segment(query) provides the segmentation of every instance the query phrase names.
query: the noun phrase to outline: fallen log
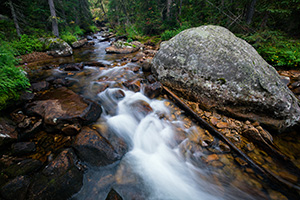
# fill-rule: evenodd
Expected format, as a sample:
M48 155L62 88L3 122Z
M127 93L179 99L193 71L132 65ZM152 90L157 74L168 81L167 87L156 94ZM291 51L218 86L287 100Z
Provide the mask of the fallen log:
M228 145L229 145L231 149L241 157L258 173L267 180L271 182L270 186L274 189L281 191L290 199L299 199L300 193L300 186L295 183L292 183L286 180L270 171L256 163L236 146L214 127L207 122L207 121L202 118L185 103L181 99L165 86L163 86L164 92L176 102L176 104L184 110L198 122L201 126L207 130L212 134L217 137Z

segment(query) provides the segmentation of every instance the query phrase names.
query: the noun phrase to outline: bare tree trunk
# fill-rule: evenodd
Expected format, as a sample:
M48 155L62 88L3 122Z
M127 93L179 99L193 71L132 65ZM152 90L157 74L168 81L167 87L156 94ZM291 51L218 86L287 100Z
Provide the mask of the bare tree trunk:
M252 20L255 10L255 5L257 0L252 0L247 10L246 17L246 22L247 24L251 24Z
M167 0L167 14L166 12L167 19L171 19L170 18L171 7L173 0Z
M50 9L51 14L52 26L52 30L53 34L57 37L59 37L59 33L57 20L55 8L53 1L54 0L48 0L48 2Z
M103 13L105 18L106 18L106 13L103 5L103 1L102 0L98 0L98 2L100 5L100 7Z
M179 16L181 16L182 12L182 1L184 0L180 0L179 11Z
M9 0L8 4L9 4L11 11L13 19L16 29L17 34L20 38L21 34L20 29L16 13L13 5L12 0Z

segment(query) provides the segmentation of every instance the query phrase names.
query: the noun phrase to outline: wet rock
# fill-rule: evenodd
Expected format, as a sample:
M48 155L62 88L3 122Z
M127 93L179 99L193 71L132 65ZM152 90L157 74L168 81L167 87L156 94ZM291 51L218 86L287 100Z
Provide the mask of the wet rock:
M105 110L106 111L111 115L115 115L116 109L118 102L122 100L125 96L125 94L123 90L119 89L108 89L103 92L99 94L99 100L101 104Z
M126 83L122 84L130 90L135 91L133 92L138 92L140 91L141 83L139 79L136 80L124 82Z
M50 86L48 82L44 81L43 81L36 83L32 83L31 86L33 90L33 91L37 92L44 91L50 88L48 87Z
M18 110L16 111L14 111L14 112L10 114L12 120L16 123L17 123L17 124L22 122L27 116L25 115L24 114L22 111Z
M217 154L212 154L208 156L207 155L206 161L209 162L219 160L219 158Z
M216 125L220 122L219 121L217 118L213 117L210 118L210 123L215 126Z
M115 42L114 43L112 46L108 47L105 49L106 53L111 54L128 54L133 53L137 51L141 48L141 43L135 42L135 41L130 43L124 42L120 40L119 40Z
M63 56L63 57L67 56L71 56L73 54L72 47L67 43L61 39L57 38L47 38L49 39L45 39L45 44L48 50L49 49L46 54L56 57Z
M17 140L18 138L18 134L15 127L15 123L9 119L3 118L0 117L0 148L5 145L13 142Z
M93 40L93 37L91 36L87 36L86 39L89 40Z
M290 81L290 78L286 76L280 76L280 80L281 80L283 84L288 85L289 85Z
M20 96L20 101L28 102L34 99L35 95L34 93L26 91L27 92L22 92Z
M142 68L143 71L146 72L151 72L152 66L152 59L147 59L145 60L140 62L140 64Z
M229 146L223 142L221 141L219 141L218 145L219 149L220 147L221 153L229 153L231 150Z
M294 92L294 93L298 95L300 94L300 87L298 87L292 91Z
M148 80L150 84L157 82L156 81L155 77L153 75L149 75L148 77L147 75L147 80Z
M86 38L81 40L76 41L71 44L72 48L79 48L85 45L88 41Z
M35 101L26 105L26 112L30 115L37 115L42 117L48 131L60 130L67 124L85 124L90 123L96 121L100 117L101 111L101 107L94 102L85 100L80 96L76 94L72 91L66 88L62 87L49 92L45 94L41 97L41 100Z
M144 92L146 96L147 96L151 99L158 97L161 93L162 94L163 89L163 85L161 83L157 82L154 83L149 85L148 85L144 88Z
M234 160L241 166L243 167L247 165L248 165L248 163L242 159L238 157L237 156Z
M154 57L157 52L156 50L145 50L144 52L147 56Z
M158 52L153 59L153 72L157 75L160 82L164 85L180 92L186 97L192 100L196 100L207 110L214 109L231 115L236 117L258 121L263 125L277 132L281 132L290 127L299 125L300 117L300 112L299 101L289 89L281 81L277 71L264 60L262 58L253 47L233 34L225 28L218 26L209 25L185 30L168 41L162 43Z
M88 127L83 127L81 131L76 137L73 146L75 148L78 155L82 160L92 165L97 166L104 166L112 163L120 159L122 157L118 154L117 154L113 147L107 140L107 139L102 136L96 131Z
M129 111L130 109L132 113L136 118L136 119L140 120L144 118L147 115L152 112L153 112L153 110L151 106L146 101L142 100L137 100L127 105L129 107Z
M0 192L1 196L7 200L24 200L26 196L28 187L29 187L30 183L30 178L26 176L19 176L5 184L2 188L1 186Z
M41 130L43 123L42 124L42 119L37 119L34 117L29 118L27 117L24 121L18 124L18 128L20 128L19 134L18 138L21 140L27 139L33 137L35 134L36 133Z
M62 128L62 132L67 135L72 136L77 135L79 132L81 128L82 127L78 124L73 124L69 125L67 124L66 126Z
M11 147L14 154L18 155L22 155L30 153L35 152L36 148L35 143L33 142L20 142L12 144L12 147Z
M19 162L11 165L2 171L10 177L14 177L24 175L28 175L34 172L35 172L41 168L43 163L41 161L33 159L26 159L24 160Z
M219 122L216 124L217 128L224 129L224 128L228 128L228 123L226 122Z
M73 194L77 193L81 189L83 182L83 171L80 171L76 165L77 159L75 154L72 149L66 149L60 153L57 157L46 166L41 173L36 174L33 180L33 182L29 189L28 199L39 199L43 200L66 199L70 198Z
M60 67L64 68L65 71L80 71L82 70L84 66L83 63L70 63L72 64L67 64Z
M294 89L300 87L300 81L297 81L291 84L291 88Z
M108 194L105 200L122 200L123 198L112 188Z

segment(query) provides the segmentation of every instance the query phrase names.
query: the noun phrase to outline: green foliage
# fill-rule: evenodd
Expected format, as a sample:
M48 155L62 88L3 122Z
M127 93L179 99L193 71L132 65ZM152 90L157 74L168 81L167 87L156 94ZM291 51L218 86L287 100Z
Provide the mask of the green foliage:
M254 46L260 55L269 63L274 66L282 67L298 67L300 64L300 40L293 40L288 37L283 33L278 31L264 31L262 32L258 32L252 35L246 36L241 37Z
M16 68L14 64L18 63L17 62L14 56L15 52L14 51L8 44L8 43L1 41L0 52L0 105L0 110L4 109L5 107L11 103L19 98L20 92L24 90L30 86L29 81L25 75L25 72L20 68Z
M60 38L61 36L61 39L65 41L70 45L74 42L78 40L77 39L76 36L69 32L62 32Z
M34 36L30 36L25 34L23 34L20 39L21 40L14 40L11 44L12 47L16 50L15 55L21 55L33 52L34 51L42 51L43 49L43 44L38 38Z
M89 25L87 32L93 32L94 33L98 31L98 28L96 26L92 25L90 27Z
M192 27L188 24L186 23L184 24L178 28L173 30L168 30L164 31L161 35L161 40L165 41L170 39L182 31L185 30L189 28L190 28Z

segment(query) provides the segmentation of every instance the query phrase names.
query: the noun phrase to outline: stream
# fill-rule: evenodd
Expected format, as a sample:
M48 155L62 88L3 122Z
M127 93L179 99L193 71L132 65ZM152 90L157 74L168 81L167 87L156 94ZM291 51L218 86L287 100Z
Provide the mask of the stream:
M83 70L78 72L67 72L57 68L46 70L42 76L67 77L68 81L73 84L68 88L85 97L98 102L102 105L103 113L96 123L91 125L112 143L111 138L121 138L128 146L128 151L121 160L105 167L97 167L87 166L82 189L70 199L85 200L105 199L111 188L118 192L123 199L186 200L192 200L225 199L229 200L240 199L288 199L282 194L276 190L272 184L259 175L249 166L237 161L239 157L218 139L214 137L207 131L200 126L173 102L167 96L162 94L158 98L150 99L145 94L145 88L148 83L144 80L146 76L141 69L137 70L138 64L126 62L125 55L127 60L135 56L135 54L122 55L118 54L105 54L105 48L109 46L110 42L97 42L103 38L99 32L94 40L96 44L91 47L85 47L75 51L73 56L68 58L57 58L50 62L55 64L97 61L108 66L102 67L85 66ZM130 90L123 83L138 80L141 88ZM204 135L206 139L201 145L196 142Z

